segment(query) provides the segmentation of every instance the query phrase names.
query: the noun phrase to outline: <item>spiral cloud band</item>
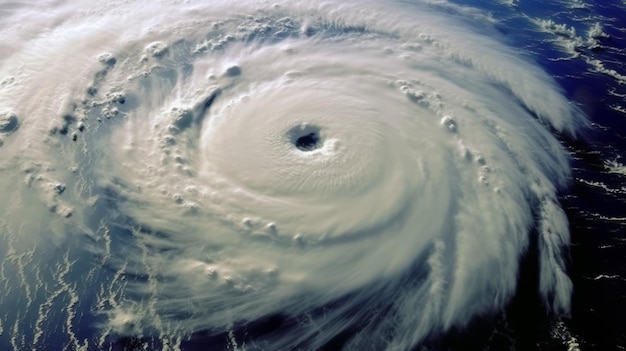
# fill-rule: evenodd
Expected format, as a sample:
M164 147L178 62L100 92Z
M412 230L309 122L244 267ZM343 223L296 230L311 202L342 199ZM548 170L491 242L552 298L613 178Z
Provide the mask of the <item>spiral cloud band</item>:
M568 222L555 196L569 176L568 156L553 134L573 135L584 120L546 73L490 36L498 36L482 13L440 2L245 2L192 1L109 3L96 8L70 1L50 1L36 6L16 3L0 26L3 46L0 50L0 182L6 195L1 202L2 284L8 293L0 299L0 324L15 346L44 344L46 329L57 328L76 348L95 349L118 337L154 337L163 348L179 346L194 335L230 335L229 348L269 349L320 348L342 333L349 332L344 348L408 349L432 333L467 324L473 316L502 308L515 292L520 260L536 231L540 255L540 292L550 309L567 314L571 290L561 251L569 242ZM241 337L236 331L264 323L277 325ZM52 306L61 303L68 306L54 315Z

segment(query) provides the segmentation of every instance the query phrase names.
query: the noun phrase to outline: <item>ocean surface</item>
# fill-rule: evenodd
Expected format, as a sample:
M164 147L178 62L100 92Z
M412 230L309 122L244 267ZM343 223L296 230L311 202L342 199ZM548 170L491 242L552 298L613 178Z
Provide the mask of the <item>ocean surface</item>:
M626 350L626 3L622 1L288 1L105 1L98 5L76 0L1 1L0 17L0 350Z

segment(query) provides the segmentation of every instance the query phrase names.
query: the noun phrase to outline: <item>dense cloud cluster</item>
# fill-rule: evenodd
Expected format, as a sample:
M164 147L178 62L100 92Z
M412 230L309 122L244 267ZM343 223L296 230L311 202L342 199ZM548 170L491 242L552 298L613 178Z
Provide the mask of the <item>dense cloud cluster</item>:
M467 323L474 315L503 307L515 289L520 257L528 247L530 230L537 230L541 256L541 294L555 311L568 312L571 284L564 271L561 249L569 240L567 221L555 197L569 175L568 157L550 130L573 135L583 120L546 74L493 39L475 33L456 18L458 7L364 2L176 2L160 4L108 4L96 9L69 2L53 7L23 8L20 13L37 13L40 23L24 23L17 13L0 27L16 37L0 50L0 111L0 135L3 139L0 185L8 192L0 204L0 238L5 256L2 284L17 287L0 298L3 307L16 300L17 309L0 311L9 320L34 309L45 315L57 299L67 304L64 331L75 345L89 347L117 336L156 336L163 344L176 345L194 332L219 333L272 316L286 316L288 333L263 333L246 345L266 349L317 348L345 330L360 330L345 346L406 349L432 332ZM13 326L34 345L42 341L43 328L53 322L33 316ZM89 339L76 336L77 310L91 313L98 337Z

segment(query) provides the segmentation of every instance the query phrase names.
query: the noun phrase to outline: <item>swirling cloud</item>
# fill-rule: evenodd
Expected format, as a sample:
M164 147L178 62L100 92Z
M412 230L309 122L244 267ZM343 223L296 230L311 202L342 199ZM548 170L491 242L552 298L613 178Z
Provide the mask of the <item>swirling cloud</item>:
M260 332L246 343L264 349L317 348L345 330L360 331L347 340L345 348L369 345L391 349L407 349L432 332L466 324L474 315L501 308L515 291L520 258L527 248L531 231L537 231L541 255L541 293L552 309L567 313L571 289L560 250L569 243L567 220L555 196L569 176L568 156L551 132L573 135L585 121L544 72L500 43L472 30L480 12L425 3L298 2L238 3L109 4L95 9L68 3L16 10L2 26L7 44L0 60L3 83L0 97L3 187L9 195L2 203L2 240L6 245L3 282L29 288L3 297L3 310L14 297L23 305L6 316L17 316L30 306L39 306L40 314L50 310L50 303L67 292L72 310L92 310L99 331L82 345L73 331L74 315L67 317L66 330L76 345L88 347L105 343L108 336L157 336L162 344L177 343L198 331L215 335L277 315L287 333ZM51 322L41 318L16 325L18 335L31 324L40 329ZM38 24L22 23L25 12L38 14ZM56 280L58 295L41 290ZM31 338L35 346L44 336L35 332ZM53 273L38 267L52 261ZM232 334L231 347L243 342Z

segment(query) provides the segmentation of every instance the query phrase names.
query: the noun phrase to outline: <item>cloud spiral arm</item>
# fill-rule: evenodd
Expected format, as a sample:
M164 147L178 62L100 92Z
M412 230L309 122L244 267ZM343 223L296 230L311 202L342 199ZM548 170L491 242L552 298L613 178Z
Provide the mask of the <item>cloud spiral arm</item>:
M561 254L569 239L567 220L556 199L556 190L565 185L569 175L568 156L550 130L572 135L585 121L546 74L498 42L470 29L475 12L454 13L424 3L408 4L278 2L271 4L240 1L231 3L140 4L109 4L93 10L65 2L40 21L51 29L43 33L14 14L0 29L17 36L2 51L0 102L8 127L1 129L3 186L20 202L3 201L2 239L18 252L42 240L40 233L54 232L54 244L61 247L79 231L90 237L88 248L73 248L65 268L78 271L86 252L95 253L111 276L85 284L98 293L95 303L101 335L157 335L166 343L177 343L194 332L218 333L277 314L297 319L289 335L268 332L247 344L265 349L321 346L346 329L356 332L345 348L373 345L405 350L432 332L467 323L475 315L502 307L514 293L521 255L527 250L531 229L539 231L541 292L550 308L567 313L572 286ZM60 276L25 270L13 278L28 286ZM37 265L40 256L31 253L26 265ZM30 207L27 215L15 203ZM31 217L48 224L30 223Z

